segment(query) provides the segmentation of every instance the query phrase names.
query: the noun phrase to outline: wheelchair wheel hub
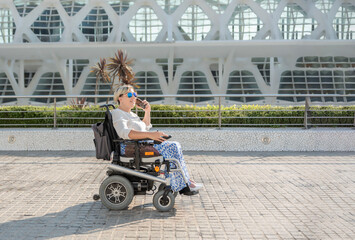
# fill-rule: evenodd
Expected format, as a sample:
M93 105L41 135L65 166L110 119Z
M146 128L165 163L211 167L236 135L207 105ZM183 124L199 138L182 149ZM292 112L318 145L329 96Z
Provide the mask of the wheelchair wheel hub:
M108 200L113 203L120 203L124 201L126 197L127 192L124 186L118 183L111 183L111 184L107 186L105 193Z
M164 196L162 196L159 198L159 202L162 206L166 206L170 204L170 198L166 196L164 199Z

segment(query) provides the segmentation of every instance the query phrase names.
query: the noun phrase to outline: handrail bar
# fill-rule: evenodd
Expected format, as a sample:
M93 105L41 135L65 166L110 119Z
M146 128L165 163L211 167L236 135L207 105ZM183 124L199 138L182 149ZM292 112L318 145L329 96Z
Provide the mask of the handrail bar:
M201 97L257 97L355 97L355 94L196 94L192 95L182 94L165 94L159 95L153 94L155 95L138 95L142 98L163 97L169 98L182 97L194 98ZM111 97L111 95L0 95L0 98L79 98L77 97L86 98L113 98L113 93Z
M181 119L192 119L196 118L203 119L218 119L217 127L219 130L223 126L222 119L228 119L236 117L223 116L222 112L234 111L232 110L222 110L222 98L233 97L242 97L246 98L251 97L304 97L304 109L294 109L290 111L295 111L304 112L303 120L303 124L291 124L292 125L303 125L305 129L315 126L310 120L317 118L321 119L328 118L325 116L312 116L312 113L317 112L317 110L312 110L310 104L312 97L355 97L355 94L211 94L177 95L171 94L169 95L140 95L141 98L148 97L153 97L166 98L173 97L182 98L186 97L191 98L206 97L213 98L217 98L218 109L211 109L207 111L218 111L218 116L197 116L189 117L185 116L179 117L163 117L168 120L176 118ZM113 96L107 95L32 95L1 95L0 99L9 98L47 98L54 99L54 101L50 103L53 107L53 116L40 119L53 119L53 128L57 128L57 126L64 126L56 120L69 119L86 119L98 119L94 117L88 117L84 118L78 117L70 117L57 115L58 99L63 98L67 99L74 98L101 98L111 100ZM265 118L258 116L239 116L240 119L260 119ZM268 118L272 118L276 119L281 118L295 118L300 119L300 116L291 116L275 117L269 116ZM231 124L227 123L227 125L236 126L242 125L253 126L255 125L249 123L239 124ZM240 109L238 111L245 112L259 111L257 110L247 109ZM279 125L281 124L267 124L259 123L254 126L261 126L267 125L270 126L275 125ZM329 118L336 118L340 119L351 118L349 117L340 116L338 117L329 117ZM349 126L355 126L355 112L353 124L349 124ZM152 117L152 119L161 119L161 117ZM335 124L339 126L346 126L345 125L338 123ZM286 126L291 125L286 123L280 125ZM72 105L80 105L80 104L73 102ZM278 110L271 109L267 111L277 111ZM7 118L0 118L0 120L7 120ZM205 124L208 125L217 125L214 123L212 124ZM77 125L87 125L78 123ZM196 125L206 125L201 123ZM43 124L43 126L48 126L48 124ZM27 118L22 118L22 120L29 119ZM187 112L191 110L183 110ZM328 124L320 124L324 126ZM347 111L354 111L352 110L344 110ZM260 111L266 111L266 110L258 110ZM23 124L16 124L19 126ZM245 102L240 104L246 104ZM12 118L13 120L18 118ZM39 118L33 118L34 120ZM195 125L190 123L189 125ZM12 127L12 124L8 125Z

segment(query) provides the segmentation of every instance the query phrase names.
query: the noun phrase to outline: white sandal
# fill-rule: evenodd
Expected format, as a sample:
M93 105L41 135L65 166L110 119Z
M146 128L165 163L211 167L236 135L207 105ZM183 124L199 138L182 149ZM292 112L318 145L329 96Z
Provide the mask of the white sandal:
M201 183L192 183L189 187L191 191L197 191L203 187L203 184ZM191 185L194 185L194 187L191 187Z

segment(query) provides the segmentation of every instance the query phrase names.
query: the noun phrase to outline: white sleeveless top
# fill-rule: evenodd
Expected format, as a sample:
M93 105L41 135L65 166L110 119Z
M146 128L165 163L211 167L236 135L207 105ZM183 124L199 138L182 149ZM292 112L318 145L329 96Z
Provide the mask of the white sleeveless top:
M120 138L126 139L130 139L128 136L131 130L143 131L145 132L149 130L152 126L151 123L148 127L135 113L131 112L126 112L120 109L116 108L112 112L111 111L113 124L116 131Z

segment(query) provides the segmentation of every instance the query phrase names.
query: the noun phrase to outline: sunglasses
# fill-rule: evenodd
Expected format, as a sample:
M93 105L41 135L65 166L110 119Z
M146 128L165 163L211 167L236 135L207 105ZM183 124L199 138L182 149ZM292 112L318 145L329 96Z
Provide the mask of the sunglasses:
M128 98L131 98L132 96L137 97L137 94L135 92L131 93L133 92L128 92L127 95ZM120 96L122 96L121 94Z

